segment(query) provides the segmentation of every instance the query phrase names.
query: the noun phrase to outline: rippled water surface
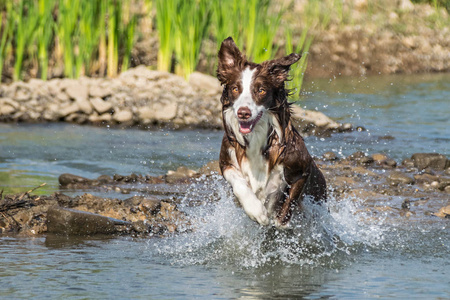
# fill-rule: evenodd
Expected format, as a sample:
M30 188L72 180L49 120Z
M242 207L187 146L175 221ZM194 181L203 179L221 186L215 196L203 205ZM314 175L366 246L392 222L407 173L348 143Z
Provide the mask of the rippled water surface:
M294 220L293 230L285 232L260 227L249 220L233 202L229 189L219 176L199 185L192 184L182 197L182 209L189 213L195 231L161 239L103 238L79 239L47 235L34 238L0 236L0 299L62 299L96 299L100 298L143 299L266 299L279 298L334 299L393 298L450 299L450 231L447 220L429 216L412 220L393 219L382 213L376 218L365 214L360 202L349 199L332 199L321 209L307 205L305 215ZM71 173L91 178L104 174L143 174L160 175L181 165L197 168L218 157L222 131L147 131L73 126L69 124L22 125L0 124L0 187L7 192L23 192L44 182L49 184L35 192L48 193L58 190L57 177L62 173ZM364 126L368 131L335 135L330 138L306 138L307 145L314 155L320 155L327 151L334 151L343 156L359 150L370 153L385 152L398 161L416 152L437 152L449 155L450 75L415 75L317 81L306 86L309 92L301 105L311 109L317 108L339 121ZM217 195L219 201L196 208L183 205L198 196L198 190L206 187Z

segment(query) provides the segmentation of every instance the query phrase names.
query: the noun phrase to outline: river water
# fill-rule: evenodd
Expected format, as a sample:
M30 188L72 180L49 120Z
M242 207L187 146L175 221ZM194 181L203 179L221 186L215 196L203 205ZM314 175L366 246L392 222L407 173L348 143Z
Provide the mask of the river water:
M307 207L305 216L296 219L292 230L284 232L259 227L248 219L234 204L228 186L218 176L205 184L220 200L200 208L181 207L192 216L195 231L170 237L141 239L96 237L89 240L48 235L35 237L0 236L0 298L90 299L107 298L140 299L266 299L279 298L332 299L395 298L450 299L450 232L448 220L427 216L411 221L391 218L382 214L376 218L366 216L358 199L331 199L325 208ZM146 131L135 129L125 130L63 124L20 125L0 124L0 187L7 193L22 192L47 181L46 186L35 192L47 194L58 190L57 177L64 172L92 178L105 174L143 174L160 175L181 165L197 168L218 157L222 131ZM370 153L382 152L399 161L417 152L436 152L449 155L450 76L446 74L433 75L391 76L360 78L344 78L308 82L302 105L309 109L317 109L338 120L363 126L366 131L337 134L329 138L308 137L305 142L312 153L318 156L332 150L342 157L361 150ZM190 186L183 196L183 200L195 200L204 184Z

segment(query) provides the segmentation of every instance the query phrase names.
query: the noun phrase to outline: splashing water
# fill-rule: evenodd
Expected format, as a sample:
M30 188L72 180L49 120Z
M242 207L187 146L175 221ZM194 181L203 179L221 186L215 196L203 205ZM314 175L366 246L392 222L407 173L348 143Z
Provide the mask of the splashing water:
M272 227L263 227L250 220L236 203L232 194L231 189L220 176L213 176L207 179L202 178L190 186L181 204L181 209L189 214L192 227L188 232L156 241L157 253L167 258L172 264L181 265L210 264L229 265L241 268L257 268L268 264L319 265L334 264L336 256L346 256L357 251L362 247L373 247L383 241L383 220L367 224L364 213L356 212L360 204L352 199L344 199L338 200L332 196L325 205L317 205L305 198L303 212L294 216L288 229L282 231ZM206 191L215 200L211 201L204 201L201 206L191 207L190 202L198 200Z

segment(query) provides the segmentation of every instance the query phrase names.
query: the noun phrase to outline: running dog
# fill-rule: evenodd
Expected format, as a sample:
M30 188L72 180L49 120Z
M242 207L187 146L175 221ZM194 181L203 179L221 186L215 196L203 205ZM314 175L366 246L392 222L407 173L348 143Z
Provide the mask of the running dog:
M222 42L218 55L217 77L223 86L223 90L221 98L223 122L225 130L220 153L220 168L224 177L230 184L236 197L248 216L262 225L273 225L280 228L287 228L294 210L301 209L303 198L310 195L317 204L326 201L326 181L307 149L302 138L290 121L291 109L287 100L288 92L285 87L291 65L297 62L301 56L295 53L282 58L266 61L260 64L249 62L230 37Z

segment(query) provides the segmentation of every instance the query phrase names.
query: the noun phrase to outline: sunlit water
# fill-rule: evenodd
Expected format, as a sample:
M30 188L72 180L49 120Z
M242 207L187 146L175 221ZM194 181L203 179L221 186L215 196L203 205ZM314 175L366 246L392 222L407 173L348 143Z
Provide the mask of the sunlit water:
M235 203L226 183L218 176L191 185L181 197L181 209L187 212L194 230L187 228L185 233L164 238L135 239L129 238L97 238L88 240L54 236L30 238L6 236L0 238L0 298L55 298L91 299L96 298L186 299L237 299L305 298L310 299L410 298L450 299L450 232L447 221L430 216L417 220L393 220L383 213L374 218L362 211L363 199L330 199L326 206L305 205L305 214L294 219L291 230L283 231L260 227L248 219ZM25 191L46 181L48 185L40 192L47 193L57 190L57 176L66 172L93 178L103 174L143 174L160 175L183 164L196 169L211 160L217 159L222 133L211 131L151 131L82 127L64 124L28 125L2 125L0 129L0 186L14 192ZM416 152L440 152L448 155L449 123L450 75L437 75L419 79L406 76L382 78L341 79L330 82L314 82L303 104L311 110L315 107L340 121L364 126L369 131L341 134L325 139L310 137L305 140L312 153L317 156L331 150L344 156L361 149L369 153L385 152L398 161ZM218 200L191 207L191 200L200 200L206 187ZM395 139L379 139L388 134Z

